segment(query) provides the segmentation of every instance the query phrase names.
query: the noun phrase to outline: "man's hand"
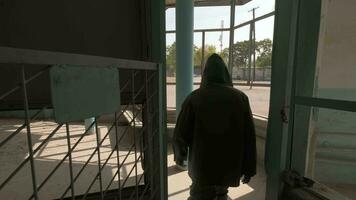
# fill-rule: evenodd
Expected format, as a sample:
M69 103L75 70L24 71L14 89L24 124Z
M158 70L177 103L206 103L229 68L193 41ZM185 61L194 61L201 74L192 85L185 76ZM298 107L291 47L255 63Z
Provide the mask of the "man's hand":
M243 184L246 184L250 182L251 178L251 177L244 175L242 181Z

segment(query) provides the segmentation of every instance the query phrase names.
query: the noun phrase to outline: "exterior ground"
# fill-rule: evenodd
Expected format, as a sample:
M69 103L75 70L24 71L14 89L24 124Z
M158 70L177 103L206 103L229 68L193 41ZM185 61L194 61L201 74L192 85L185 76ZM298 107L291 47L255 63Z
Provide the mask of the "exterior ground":
M234 87L244 92L249 98L251 106L252 111L254 114L266 117L268 116L269 109L270 93L270 87L262 86L254 86L251 90L249 86L245 86L235 85ZM173 84L169 84L171 85L167 85L167 105L168 109L175 109L176 105L176 86ZM194 89L195 89L199 88L199 85L194 85Z

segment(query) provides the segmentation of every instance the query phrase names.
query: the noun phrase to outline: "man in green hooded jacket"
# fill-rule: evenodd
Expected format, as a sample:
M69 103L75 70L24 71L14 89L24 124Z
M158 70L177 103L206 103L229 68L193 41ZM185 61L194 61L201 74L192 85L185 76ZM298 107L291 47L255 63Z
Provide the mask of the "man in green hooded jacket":
M214 54L208 58L203 75L200 88L194 91L185 99L178 117L173 138L174 157L177 165L182 166L188 159L188 174L192 180L192 184L190 188L190 200L200 200L227 199L228 187L235 187L239 186L241 177L243 183L248 183L251 177L256 174L256 145L255 130L251 111L248 98L244 93L239 90L234 88L229 73L223 60L219 55Z

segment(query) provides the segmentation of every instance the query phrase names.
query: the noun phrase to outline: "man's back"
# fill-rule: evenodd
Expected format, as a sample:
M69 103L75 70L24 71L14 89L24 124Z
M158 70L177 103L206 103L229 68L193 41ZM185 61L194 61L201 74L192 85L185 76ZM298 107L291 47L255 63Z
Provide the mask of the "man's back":
M183 105L177 123L174 135L174 141L175 159L178 161L185 159L188 154L186 147L189 147L189 154L188 158L189 164L189 174L193 181L200 184L213 185L238 186L240 177L243 175L253 176L256 172L256 152L255 135L251 112L247 96L240 91L232 87L232 83L225 66L222 60L216 60L212 59L211 63L207 65L204 75L201 87L188 96Z

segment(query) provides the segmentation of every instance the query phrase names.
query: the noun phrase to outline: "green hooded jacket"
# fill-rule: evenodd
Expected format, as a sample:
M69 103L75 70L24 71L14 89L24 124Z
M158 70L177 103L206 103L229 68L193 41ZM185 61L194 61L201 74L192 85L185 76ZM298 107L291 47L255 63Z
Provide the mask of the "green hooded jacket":
M185 99L175 127L173 138L174 157L177 163L188 159L188 172L193 182L208 185L238 186L241 177L244 175L251 177L256 174L256 145L255 130L251 111L248 98L244 93L234 88L225 64L220 56L214 54L208 58L203 75L200 88L194 91Z

